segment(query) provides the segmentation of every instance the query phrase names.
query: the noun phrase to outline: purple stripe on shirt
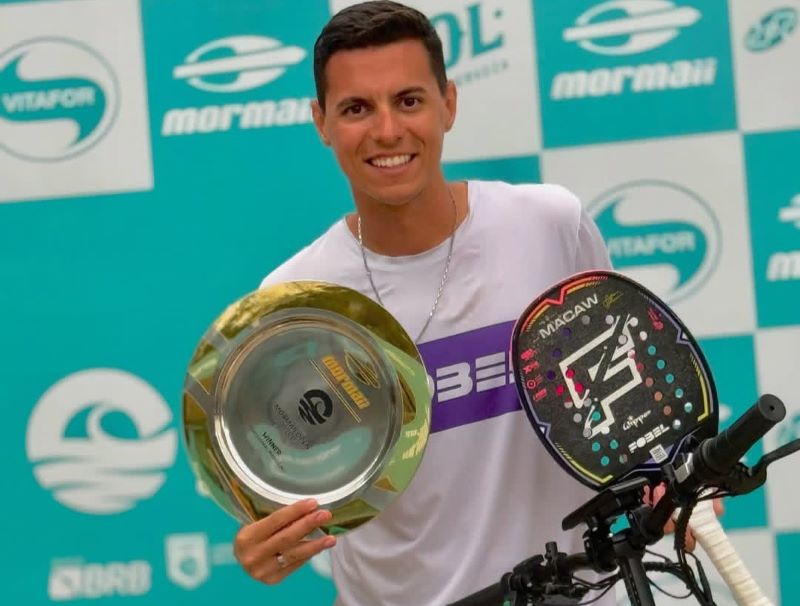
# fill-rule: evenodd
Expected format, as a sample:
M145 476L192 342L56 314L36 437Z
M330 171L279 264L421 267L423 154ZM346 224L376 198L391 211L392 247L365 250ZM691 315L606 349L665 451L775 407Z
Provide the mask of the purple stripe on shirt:
M418 346L428 372L434 380L436 387L432 408L431 432L437 432L487 419L521 409L509 362L510 340L514 322L510 321L422 344Z

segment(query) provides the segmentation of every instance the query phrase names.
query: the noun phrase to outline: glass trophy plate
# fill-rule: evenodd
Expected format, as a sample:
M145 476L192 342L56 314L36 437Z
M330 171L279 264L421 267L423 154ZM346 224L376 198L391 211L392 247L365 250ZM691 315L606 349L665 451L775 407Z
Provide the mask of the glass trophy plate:
M413 341L388 311L357 291L325 282L300 281L284 283L256 291L233 303L209 328L193 354L184 384L182 416L186 447L192 467L202 485L222 508L241 522L256 520L284 506L312 496L334 516L322 530L336 535L370 520L409 484L420 462L428 439L431 400L424 366Z

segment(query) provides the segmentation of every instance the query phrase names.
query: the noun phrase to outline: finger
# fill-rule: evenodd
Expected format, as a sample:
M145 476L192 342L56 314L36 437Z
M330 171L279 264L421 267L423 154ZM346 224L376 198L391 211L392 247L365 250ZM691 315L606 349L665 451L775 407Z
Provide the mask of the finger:
M299 561L286 567L282 567L277 563L277 559L273 556L272 561L266 565L261 569L251 576L264 583L270 585L279 583L289 575L304 565L307 561Z
M316 509L318 505L314 499L307 499L284 507L265 517L244 527L240 531L240 540L246 543L257 542L265 540L273 535L282 528L286 527Z
M306 561L325 550L333 547L336 543L336 538L332 536L326 536L321 538L308 541L304 541L283 554L284 558L289 564L289 568L298 562L302 563Z
M303 542L282 554L287 566L282 566L276 556L268 557L263 567L257 571L257 578L263 578L264 582L271 583L279 582L306 563L313 557L323 551L332 547L337 543L334 536L327 536L319 539Z
M721 517L724 513L725 508L723 502L721 498L717 498L713 500L713 505L714 511L717 517Z
M675 522L671 519L666 522L666 523L664 527L664 533L667 534L672 534L675 530L676 526Z
M307 537L310 533L331 520L332 516L331 512L326 510L320 510L307 515L274 535L267 543L271 549L277 552L284 552L294 548L297 544Z
M688 552L693 552L696 546L696 540L692 532L687 528L685 536L685 547Z
M262 562L272 561L277 553L285 554L292 550L312 532L330 520L332 516L330 512L325 510L319 510L307 515L282 529L265 541L251 546L249 555L251 561Z

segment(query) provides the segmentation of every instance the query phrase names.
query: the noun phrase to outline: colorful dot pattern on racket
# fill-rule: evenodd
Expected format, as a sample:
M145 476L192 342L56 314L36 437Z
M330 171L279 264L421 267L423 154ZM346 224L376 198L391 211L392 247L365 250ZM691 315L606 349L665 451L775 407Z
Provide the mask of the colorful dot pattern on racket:
M633 473L647 474L657 480L663 463L674 458L690 435L701 437L717 433L718 413L715 386L702 353L687 329L665 304L638 283L613 272L601 271L578 274L546 291L527 308L515 326L511 344L515 379L522 404L534 428L554 458L578 480L598 490Z

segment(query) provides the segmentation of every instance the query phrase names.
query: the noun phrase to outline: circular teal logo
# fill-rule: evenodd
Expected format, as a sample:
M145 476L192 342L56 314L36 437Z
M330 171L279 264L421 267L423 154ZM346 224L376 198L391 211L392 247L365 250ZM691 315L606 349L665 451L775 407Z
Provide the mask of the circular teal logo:
M0 148L22 159L32 161L58 161L78 155L89 149L105 136L117 115L119 103L119 88L116 77L109 64L100 54L81 42L63 38L39 38L26 41L0 53Z
M721 250L720 225L709 205L695 193L679 185L660 181L637 181L623 184L605 193L588 205L588 209L605 238L613 266L649 288L669 304L673 304L687 297L705 282L717 266Z
M795 8L787 7L782 7L768 13L749 29L745 38L746 49L755 52L765 51L779 44L795 30L798 22L798 12Z

